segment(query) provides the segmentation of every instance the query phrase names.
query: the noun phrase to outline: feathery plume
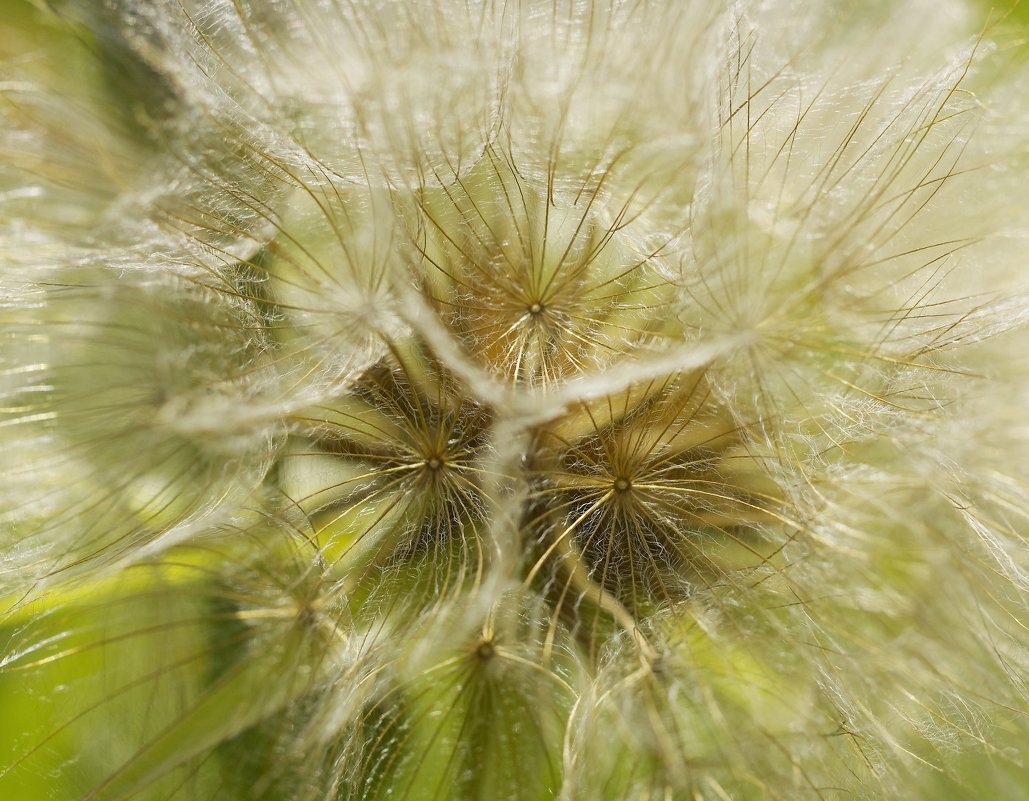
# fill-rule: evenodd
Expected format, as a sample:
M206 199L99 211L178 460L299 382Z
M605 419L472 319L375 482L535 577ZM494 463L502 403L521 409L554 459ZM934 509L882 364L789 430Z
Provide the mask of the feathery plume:
M0 796L22 799L470 800L1020 798L1029 782L1026 763L1026 564L1029 368L1026 356L1029 132L1024 32L1006 18L984 25L966 1L800 5L790 1L172 0L18 3L0 29L0 254L0 444L5 454L0 491Z

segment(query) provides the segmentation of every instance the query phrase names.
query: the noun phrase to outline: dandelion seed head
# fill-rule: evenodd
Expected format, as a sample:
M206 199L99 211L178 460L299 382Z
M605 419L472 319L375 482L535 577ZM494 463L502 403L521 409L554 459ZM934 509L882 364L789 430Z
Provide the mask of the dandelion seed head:
M62 5L36 59L16 55L0 89L0 246L11 268L0 279L0 476L0 638L12 644L0 670L44 697L69 683L79 689L0 774L0 790L25 776L55 776L52 795L89 798L420 799L685 799L963 796L960 758L997 771L979 795L1018 785L1017 733L1023 708L1026 491L1024 232L1025 78L1000 23L981 32L964 0L864 4L593 2L118 0L96 7ZM117 730L110 753L86 743L60 771L46 758ZM56 70L62 47L89 69Z

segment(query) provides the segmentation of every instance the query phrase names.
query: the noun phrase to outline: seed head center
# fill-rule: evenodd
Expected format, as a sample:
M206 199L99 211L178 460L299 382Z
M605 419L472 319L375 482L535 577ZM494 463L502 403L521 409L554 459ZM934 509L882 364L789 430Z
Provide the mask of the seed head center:
M622 477L617 477L613 483L614 490L619 493L624 493L631 489L632 485L629 479Z
M475 653L478 658L483 661L489 661L495 654L495 648L491 640L482 640L475 649Z
M444 463L442 459L435 456L433 456L425 460L425 467L434 472L438 471L442 468Z
M535 317L541 315L544 310L544 305L538 302L534 302L528 306L528 310L529 314Z

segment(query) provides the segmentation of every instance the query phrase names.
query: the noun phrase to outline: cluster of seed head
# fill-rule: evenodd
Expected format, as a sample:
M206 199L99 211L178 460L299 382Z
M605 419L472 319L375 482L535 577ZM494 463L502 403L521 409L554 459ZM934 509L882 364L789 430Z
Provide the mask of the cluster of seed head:
M58 696L65 664L98 681L41 732L29 733L0 784L39 771L67 733L128 722L109 752L82 746L76 771L53 794L99 801L225 797L281 801L360 799L708 800L930 797L930 786L962 792L947 759L962 744L994 747L994 726L1014 728L1025 664L1019 629L1028 492L1018 469L1029 435L964 449L966 418L978 413L984 438L1009 419L989 398L1008 373L978 364L1013 352L1027 314L1011 280L1013 249L993 228L1025 225L1007 203L968 215L966 192L1019 189L985 168L990 118L968 88L986 48L973 38L930 67L892 66L908 39L883 27L885 70L863 53L864 15L839 31L829 10L798 21L790 3L538 2L247 0L116 3L108 10L68 11L70 30L107 43L115 78L145 87L136 113L109 120L85 116L79 138L23 86L0 87L14 136L0 138L4 168L63 149L71 165L55 180L35 177L41 211L8 196L12 259L0 377L0 438L20 467L4 471L0 591L10 596L0 668ZM118 159L87 158L92 141Z

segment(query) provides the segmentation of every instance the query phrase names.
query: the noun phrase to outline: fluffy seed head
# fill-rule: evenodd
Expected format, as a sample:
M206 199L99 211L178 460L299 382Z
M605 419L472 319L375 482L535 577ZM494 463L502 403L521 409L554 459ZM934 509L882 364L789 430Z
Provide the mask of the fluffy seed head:
M0 694L27 687L46 713L0 703L0 797L126 800L657 799L1003 798L1025 787L1027 512L1026 216L1029 127L1020 36L1005 22L982 27L964 0L802 8L791 2L352 0L113 0L40 11L23 2L0 26L0 250L0 448Z

